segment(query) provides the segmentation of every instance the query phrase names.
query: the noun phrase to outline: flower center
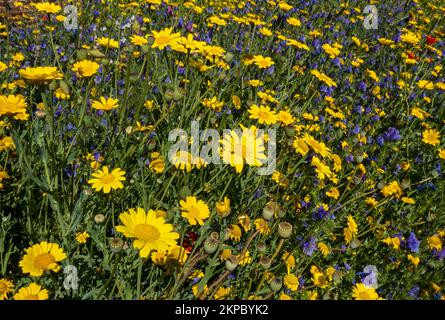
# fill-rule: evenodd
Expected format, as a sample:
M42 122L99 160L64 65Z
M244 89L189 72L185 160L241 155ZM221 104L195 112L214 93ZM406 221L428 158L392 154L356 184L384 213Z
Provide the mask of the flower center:
M365 300L369 300L370 298L368 293L366 292L360 292L359 294L359 298Z
M269 118L269 114L266 112L260 111L258 114L258 115L260 119L267 120Z
M194 218L197 219L195 218L199 218L199 211L196 207L192 206L188 211L189 211L189 215Z
M169 36L160 36L160 37L156 39L156 42L160 44L165 44L169 43L171 39L170 38Z
M55 262L55 260L54 256L50 253L44 253L37 256L34 261L34 266L39 269L47 269L49 265Z
M7 290L7 286L4 282L0 282L0 295L5 293Z
M24 296L25 300L39 300L38 296L36 295L29 295L25 297Z
M114 176L109 173L104 175L101 178L102 183L105 184L110 184L114 182Z
M147 224L139 224L135 226L134 231L135 234L137 238L141 239L147 242L153 242L159 239L160 237L160 233L158 229L154 226Z

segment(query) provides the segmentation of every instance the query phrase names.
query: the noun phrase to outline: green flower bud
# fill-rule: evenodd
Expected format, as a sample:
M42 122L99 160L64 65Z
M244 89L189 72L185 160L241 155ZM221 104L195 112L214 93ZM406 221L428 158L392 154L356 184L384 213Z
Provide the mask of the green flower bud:
M169 102L171 102L172 101L174 97L174 93L173 90L169 89L168 88L165 92L164 96L166 101Z
M258 246L256 246L258 251L262 253L266 252L267 247L266 243L262 242L261 242L256 245Z
M279 291L282 287L282 280L280 278L276 277L275 277L271 280L270 285L271 289L275 292Z
M226 269L229 271L234 271L238 264L238 259L233 255L232 255L228 257L225 262Z
M117 253L118 253L122 250L124 245L124 242L121 238L115 237L111 239L110 238L109 244L112 252Z
M260 258L259 262L262 267L267 270L268 269L271 267L271 259L267 257L266 258L265 256Z
M292 234L292 230L293 228L291 224L287 222L280 222L278 226L278 232L281 238L285 239L289 238Z

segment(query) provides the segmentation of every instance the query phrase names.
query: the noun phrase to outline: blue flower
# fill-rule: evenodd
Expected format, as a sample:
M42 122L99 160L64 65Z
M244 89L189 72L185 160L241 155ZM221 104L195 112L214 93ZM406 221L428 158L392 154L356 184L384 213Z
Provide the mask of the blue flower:
M407 240L407 247L413 252L418 253L419 251L419 247L420 241L418 240L413 232L411 232Z

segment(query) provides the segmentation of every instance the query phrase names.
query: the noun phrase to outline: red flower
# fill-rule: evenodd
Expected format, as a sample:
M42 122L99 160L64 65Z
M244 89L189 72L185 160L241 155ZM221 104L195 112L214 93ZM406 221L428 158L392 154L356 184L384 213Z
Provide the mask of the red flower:
M415 58L415 54L409 51L407 54L410 59L414 59Z
M437 38L431 36L427 36L426 39L428 44L431 45L435 43L436 41L437 43Z

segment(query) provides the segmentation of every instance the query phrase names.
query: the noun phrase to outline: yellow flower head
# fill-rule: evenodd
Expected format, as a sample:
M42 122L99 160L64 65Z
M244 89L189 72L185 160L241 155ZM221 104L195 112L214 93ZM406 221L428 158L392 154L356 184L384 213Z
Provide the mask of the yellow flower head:
M173 225L166 223L164 217L157 217L155 210L150 210L147 212L142 208L130 209L126 212L120 213L119 218L123 225L116 226L116 231L123 233L127 237L134 238L133 247L140 250L139 254L143 258L147 258L152 250L163 251L167 251L172 247L176 246L179 234L173 231Z
M93 189L98 192L103 189L103 193L109 193L113 189L118 189L123 188L122 180L123 181L127 180L124 176L126 171L122 171L120 168L116 168L110 172L107 166L104 166L102 169L97 171L92 174L92 178L87 183L91 184Z
M0 280L0 301L3 300L7 299L8 294L13 291L14 286L12 281L10 281L4 278L3 278L1 279Z
M83 244L87 242L87 241L90 236L86 231L82 231L84 232L80 232L76 234L76 240L79 244Z
M33 4L38 11L50 14L52 13L53 14L57 13L61 10L61 6L59 5L47 2L42 2L44 3L37 3Z
M0 95L0 116L12 116L18 120L23 120L27 119L28 115L26 111L27 104L23 96L19 95L7 95L9 96Z
M180 37L180 33L172 33L172 28L166 28L160 32L152 31L153 38L154 36L154 41L152 45L152 48L157 48L161 50L165 49L168 46L173 46L177 42Z
M51 271L57 272L61 269L58 263L66 258L66 255L63 250L59 245L54 243L49 243L45 241L34 245L30 247L25 250L26 253L22 259L19 263L23 273L28 273L32 276L40 276L46 271L53 270Z
M20 76L28 82L33 83L43 83L51 81L57 79L62 79L63 75L58 71L57 67L28 67L19 71Z
M39 285L35 283L31 283L26 287L21 288L14 296L14 300L47 300L48 298L48 290L44 289Z
M80 77L90 77L95 74L96 74L100 66L96 62L88 60L83 60L74 64L72 70Z
M180 201L181 212L181 216L187 219L190 225L197 225L195 224L203 225L205 220L210 216L210 212L208 206L204 201L200 200L193 196L188 196L185 201L183 200Z
M108 98L107 99L104 97L100 97L100 100L97 100L93 101L92 106L93 109L102 110L107 111L118 107L118 99Z
M355 300L379 300L379 297L377 293L374 288L368 287L363 284L363 283L359 283L354 286L352 296Z

